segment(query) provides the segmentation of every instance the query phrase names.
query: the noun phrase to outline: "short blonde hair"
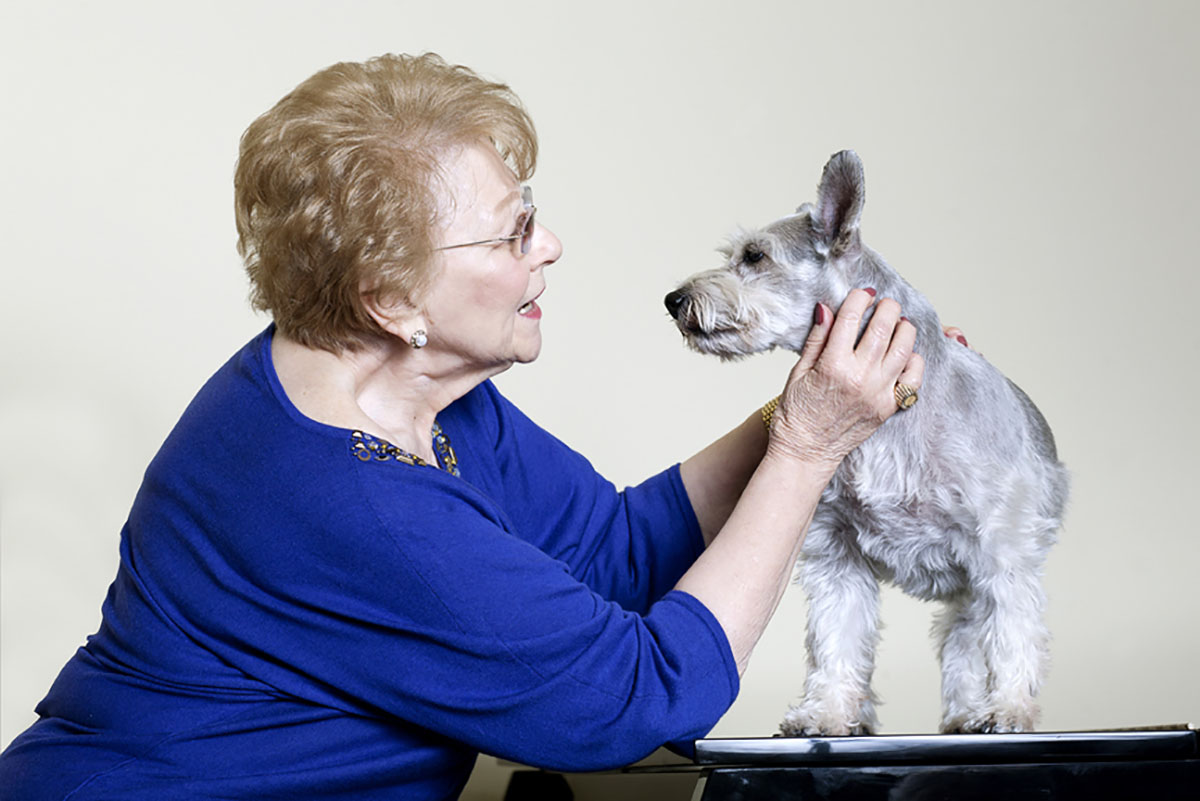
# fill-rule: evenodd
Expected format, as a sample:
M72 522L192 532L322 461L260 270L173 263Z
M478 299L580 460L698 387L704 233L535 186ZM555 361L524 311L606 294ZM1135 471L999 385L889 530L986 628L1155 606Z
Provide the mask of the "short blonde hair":
M278 329L303 344L335 352L354 350L382 332L362 304L363 287L380 297L414 304L433 281L433 228L438 219L439 158L454 148L489 139L520 181L528 180L536 164L537 144L533 123L517 97L505 84L486 81L465 66L449 64L434 53L419 56L385 55L360 63L338 63L313 75L252 123L242 136L235 178L235 202L238 243L252 285L251 300L255 308L272 313Z

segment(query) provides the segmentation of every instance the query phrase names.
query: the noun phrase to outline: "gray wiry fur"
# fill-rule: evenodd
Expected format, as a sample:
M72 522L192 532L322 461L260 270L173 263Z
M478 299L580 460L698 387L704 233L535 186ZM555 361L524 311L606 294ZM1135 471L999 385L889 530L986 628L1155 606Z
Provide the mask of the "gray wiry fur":
M817 301L836 309L852 287L875 287L879 297L894 297L918 330L917 347L927 366L918 404L895 415L844 461L823 496L806 541L799 573L809 597L808 668L803 701L790 709L781 727L786 735L869 734L878 728L871 684L878 633L878 581L887 579L918 598L945 602L934 628L942 665L943 705L941 729L947 732L1012 732L1032 729L1039 713L1035 700L1047 666L1049 636L1042 619L1044 600L1040 577L1044 559L1056 536L1067 494L1067 474L1057 459L1053 435L1031 400L980 355L943 336L941 322L928 300L861 242L858 225L864 198L862 164L854 152L837 153L825 167L816 202L759 230L738 232L725 250L726 265L694 276L667 297L667 304L691 347L729 359L777 347L800 351L807 337Z

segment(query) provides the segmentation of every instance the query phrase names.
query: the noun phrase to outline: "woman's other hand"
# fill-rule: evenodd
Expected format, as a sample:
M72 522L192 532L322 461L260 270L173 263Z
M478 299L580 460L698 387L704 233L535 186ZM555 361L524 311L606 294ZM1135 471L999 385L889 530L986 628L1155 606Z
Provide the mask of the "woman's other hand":
M971 348L962 330L955 326L943 326L943 334L948 338L954 339L964 346Z

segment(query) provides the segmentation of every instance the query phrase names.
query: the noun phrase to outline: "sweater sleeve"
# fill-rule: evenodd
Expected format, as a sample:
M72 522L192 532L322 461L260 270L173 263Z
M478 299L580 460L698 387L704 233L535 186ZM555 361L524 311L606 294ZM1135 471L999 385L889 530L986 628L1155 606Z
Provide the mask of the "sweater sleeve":
M632 611L643 613L674 586L703 550L703 538L676 465L622 492L597 472L588 460L533 422L488 382L471 396L472 407L465 409L476 425L490 433L489 454L460 460L468 465L495 465L498 473L493 479L515 533L566 565L573 575L603 596Z
M567 565L508 532L468 486L430 468L366 463L357 466L361 500L350 504L335 534L316 527L278 539L264 537L240 545L233 559L219 549L201 555L204 568L181 575L169 592L178 619L190 621L188 634L232 664L286 694L354 712L403 719L486 752L528 764L562 770L606 769L639 759L664 743L702 737L737 696L738 674L724 633L709 611L691 595L671 590L641 614L628 611L575 579Z

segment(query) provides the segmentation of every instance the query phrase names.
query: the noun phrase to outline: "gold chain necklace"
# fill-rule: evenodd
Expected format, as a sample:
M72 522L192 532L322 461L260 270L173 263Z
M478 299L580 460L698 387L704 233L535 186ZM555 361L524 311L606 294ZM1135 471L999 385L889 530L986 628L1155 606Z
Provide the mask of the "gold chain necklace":
M386 441L378 439L360 430L353 430L351 434L351 453L360 460L382 462L394 459L405 464L420 466L429 466L425 460ZM438 423L434 422L431 433L441 469L454 476L460 476L456 455L449 439Z

